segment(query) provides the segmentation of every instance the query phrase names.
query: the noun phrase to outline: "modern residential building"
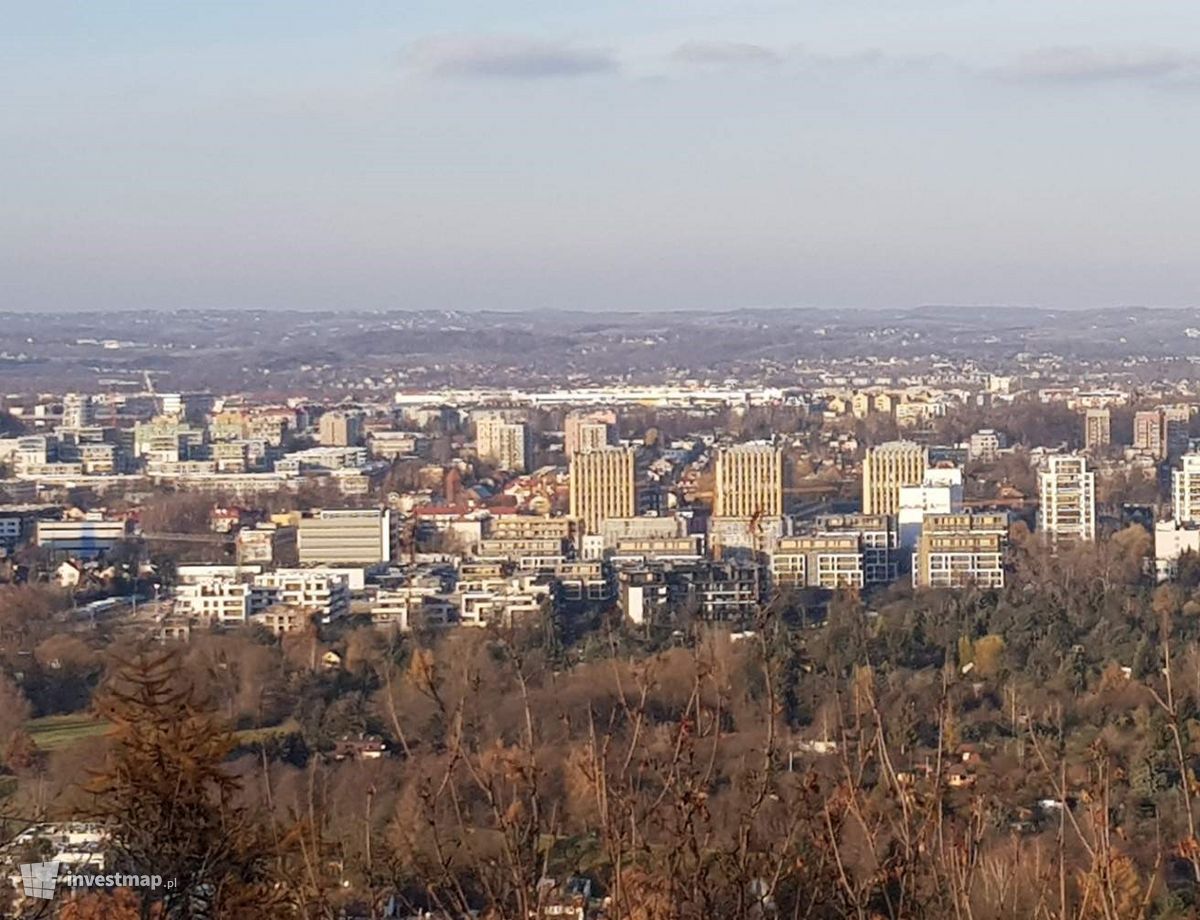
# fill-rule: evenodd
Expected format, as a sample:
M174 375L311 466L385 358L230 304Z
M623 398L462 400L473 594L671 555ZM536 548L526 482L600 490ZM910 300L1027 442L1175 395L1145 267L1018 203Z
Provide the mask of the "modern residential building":
M1094 540L1096 535L1095 474L1088 470L1086 458L1075 455L1054 455L1049 458L1047 468L1039 473L1040 508L1038 513L1039 527L1054 540Z
M298 557L301 565L319 564L332 565L373 565L390 559L392 534L390 509L318 509L300 519L297 537Z
M912 577L914 588L958 588L972 585L983 588L1002 588L1004 584L1004 557L1007 545L1008 519L1006 514L933 514L926 516L912 564Z
M349 614L350 587L345 576L328 572L297 570L293 569L262 573L254 577L252 584L252 608L257 611L279 604L304 610L327 622Z
M863 558L863 579L865 585L887 584L897 579L899 564L899 535L895 520L887 515L844 514L840 515L825 515L817 518L815 532L829 534L852 534L858 536Z
M498 539L546 539L569 540L573 533L573 521L567 517L555 517L548 515L516 514L508 514L490 518L487 523L486 537Z
M862 542L858 534L851 532L827 532L806 535L780 538L770 558L772 583L779 588L820 588L831 590L842 588L862 588L865 583L865 575Z
M618 539L610 557L614 565L629 564L641 564L652 561L694 562L704 558L704 536L699 534L674 537L635 537Z
M527 574L502 575L461 576L456 591L459 601L459 621L464 625L501 625L507 627L520 622L533 620L546 604L552 601L550 583L538 576Z
M252 588L247 583L225 578L214 578L180 584L175 589L173 614L197 620L205 624L228 626L244 625L248 620L253 610Z
M572 456L569 465L569 497L571 517L577 520L580 534L599 534L606 519L617 517L631 517L635 514L637 503L635 480L635 454L631 448L608 447L600 450L581 451Z
M69 393L64 396L63 403L62 428L77 430L92 427L95 423L95 409L92 397L86 394Z
M995 462L999 456L999 452L1007 446L1007 439L1004 434L993 429L981 429L970 436L968 447L968 458L973 461L990 464Z
M766 443L747 443L718 449L715 460L714 504L713 511L714 517L780 517L783 513L783 462L781 449Z
M926 448L912 441L891 441L867 450L862 466L862 509L864 514L879 514L894 515L898 513L900 504L900 489L904 486L918 485L923 481L928 463L928 454Z
M1090 408L1085 411L1084 420L1084 440L1085 450L1098 450L1108 446L1111 442L1111 422L1110 409L1106 408Z
M454 598L443 593L441 585L432 581L428 583L417 583L377 591L373 599L370 610L372 624L376 626L389 626L401 631L437 626L444 626L452 623L457 615L458 606Z
M1181 459L1181 467L1172 473L1172 501L1173 519L1176 525L1191 524L1200 524L1200 454L1185 454Z

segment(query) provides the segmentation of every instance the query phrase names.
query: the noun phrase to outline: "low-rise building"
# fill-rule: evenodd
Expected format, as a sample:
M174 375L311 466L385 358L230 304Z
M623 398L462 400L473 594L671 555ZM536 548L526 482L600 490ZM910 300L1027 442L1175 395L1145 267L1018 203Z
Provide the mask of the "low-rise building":
M1004 584L1004 559L1007 545L1008 519L1006 514L934 514L926 517L916 551L913 556L913 586L923 588L959 588L973 585L982 588L1002 588Z
M784 538L779 540L770 558L772 582L779 588L820 588L828 590L843 588L862 588L865 583L864 560L861 537L855 532L825 532Z

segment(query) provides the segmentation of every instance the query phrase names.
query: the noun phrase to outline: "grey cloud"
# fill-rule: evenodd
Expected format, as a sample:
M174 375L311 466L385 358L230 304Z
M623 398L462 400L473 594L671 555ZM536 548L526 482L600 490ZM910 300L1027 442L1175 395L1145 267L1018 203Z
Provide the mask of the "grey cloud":
M710 66L715 65L740 65L744 64L767 65L779 63L783 58L780 54L764 46L747 43L719 41L713 42L691 41L681 45L672 52L671 59L677 62L692 65Z
M1167 49L1115 49L1103 50L1085 46L1064 46L1040 49L1024 55L1011 65L1000 70L1000 75L1012 79L1048 82L1081 82L1150 81L1195 75L1200 68L1200 57Z
M616 71L617 63L611 52L601 48L576 46L566 43L515 37L491 36L451 37L425 40L413 46L407 58L409 64L419 70L434 76L451 77L517 79L535 79L576 76Z

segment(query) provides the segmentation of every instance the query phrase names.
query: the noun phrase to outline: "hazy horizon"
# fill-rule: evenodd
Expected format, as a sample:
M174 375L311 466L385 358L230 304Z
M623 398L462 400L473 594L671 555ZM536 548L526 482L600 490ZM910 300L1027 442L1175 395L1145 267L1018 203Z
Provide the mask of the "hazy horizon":
M861 0L815 3L649 0L568 8L538 0L523 4L223 1L200 5L132 3L4 4L6 31L0 38L8 103L0 114L0 163L9 179L0 239L0 311L235 309L678 311L780 308L1087 307L1191 306L1200 302L1193 252L1200 243L1200 201L1192 175L1199 130L1191 109L1200 91L1200 7L1168 2Z

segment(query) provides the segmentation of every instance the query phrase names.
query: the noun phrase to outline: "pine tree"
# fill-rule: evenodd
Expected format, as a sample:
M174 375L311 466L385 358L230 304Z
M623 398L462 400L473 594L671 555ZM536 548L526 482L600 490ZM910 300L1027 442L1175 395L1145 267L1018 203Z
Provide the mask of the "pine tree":
M117 679L98 703L99 714L114 725L105 765L95 771L85 787L93 799L82 817L103 823L109 829L117 870L140 874L154 874L174 882L174 887L142 891L142 917L282 916L281 900L290 893L277 883L282 845L236 801L240 783L223 767L234 738L200 707L191 689L178 686L176 653L170 651L145 654L123 664Z

